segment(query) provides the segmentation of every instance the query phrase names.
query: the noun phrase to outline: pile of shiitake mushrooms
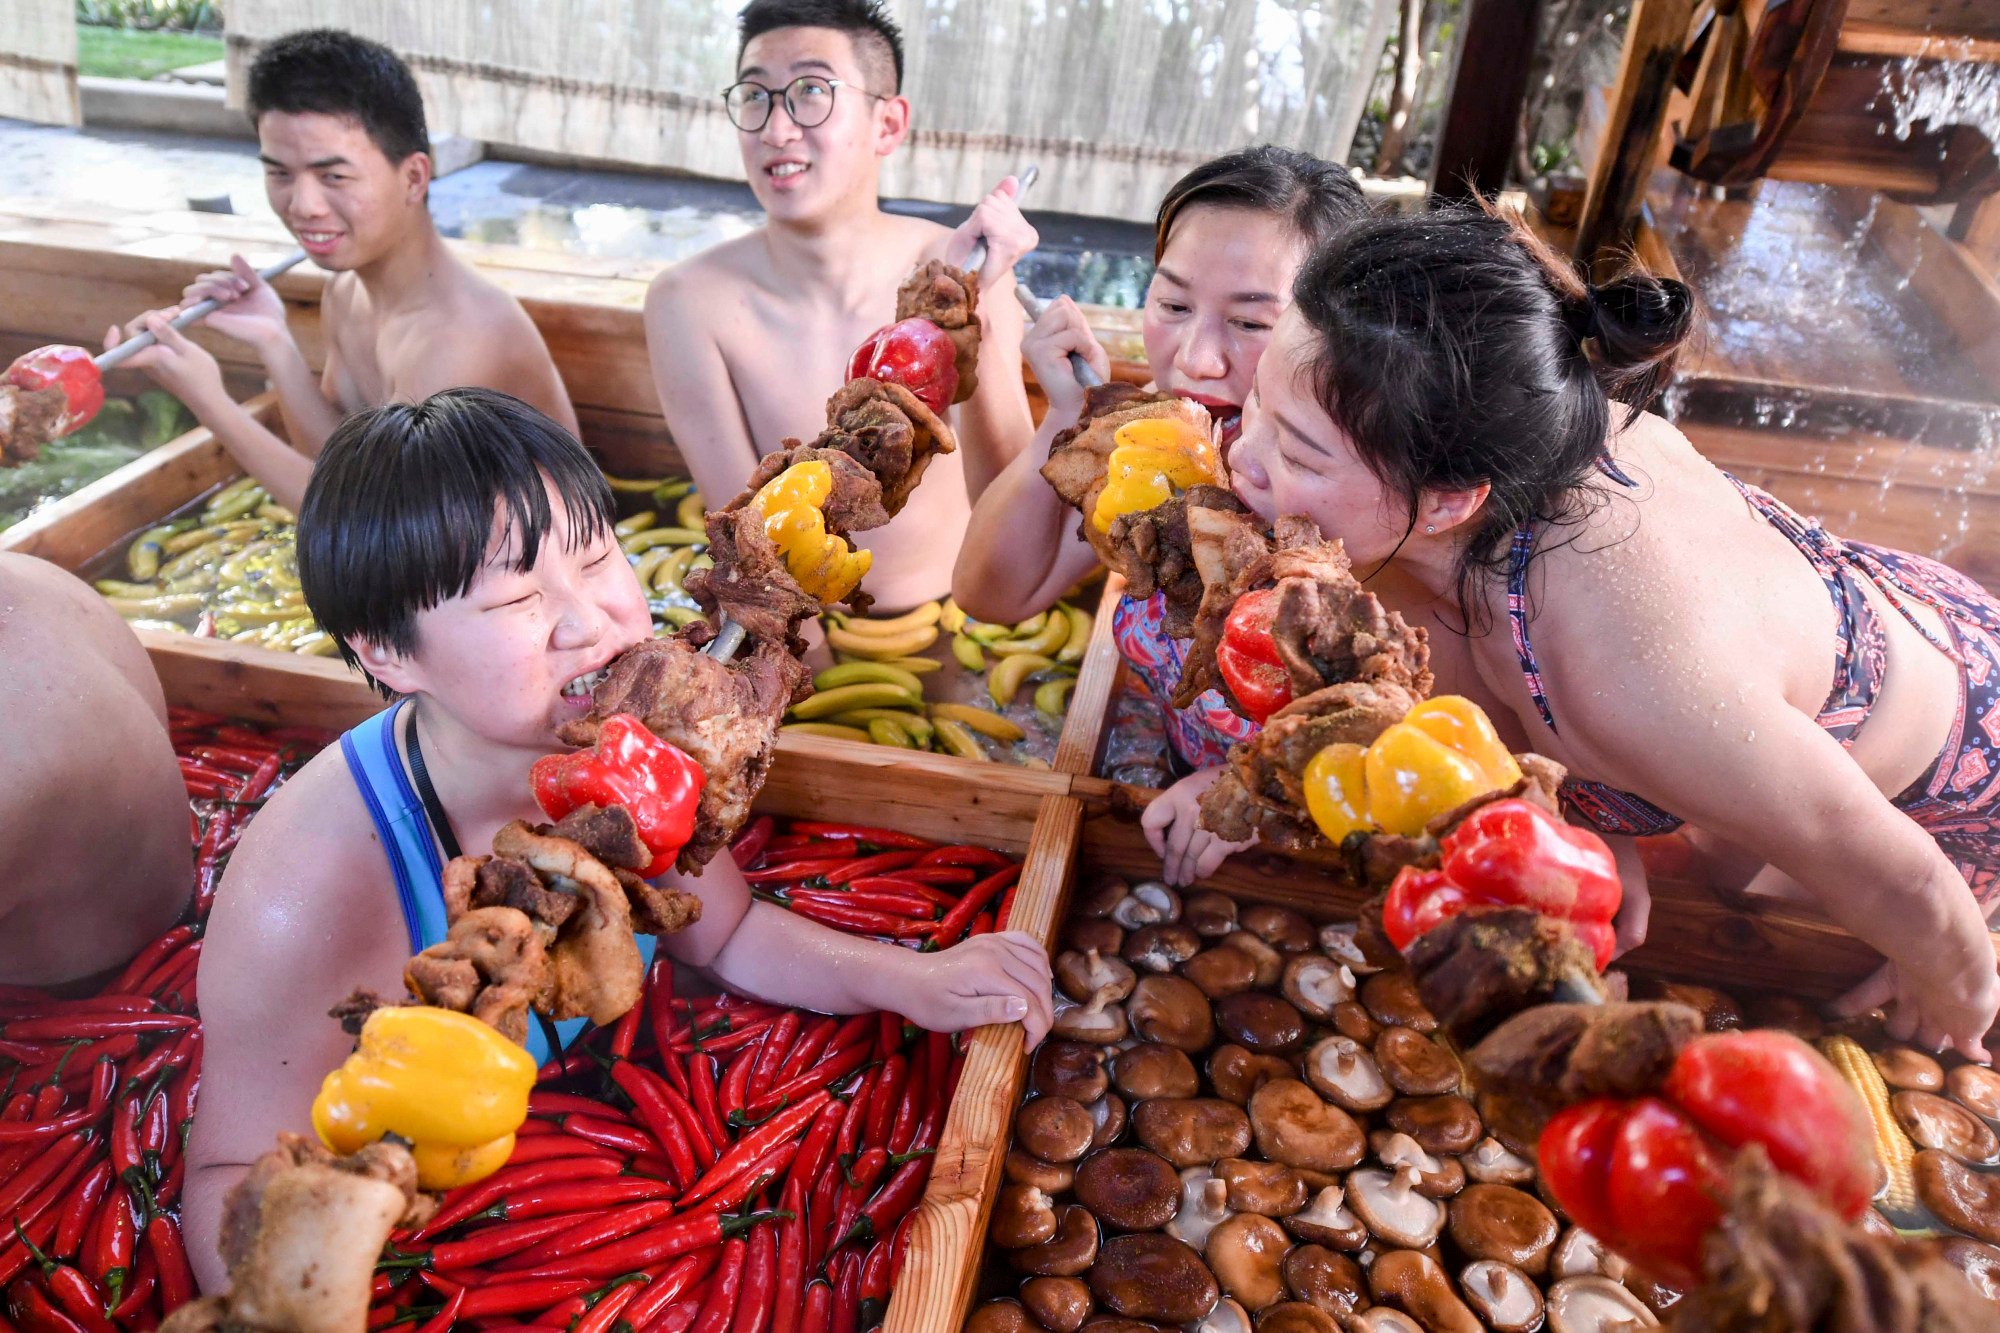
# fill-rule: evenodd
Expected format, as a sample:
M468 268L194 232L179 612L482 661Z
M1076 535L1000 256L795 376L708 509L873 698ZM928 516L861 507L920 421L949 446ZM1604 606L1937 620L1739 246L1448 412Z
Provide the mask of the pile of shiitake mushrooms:
M1203 891L1184 898L1163 884L1108 880L1084 898L1069 922L1055 968L1059 1005L1051 1036L1036 1053L988 1234L1002 1261L989 1267L990 1291L1011 1290L974 1308L970 1333L1134 1333L1177 1326L1195 1333L1592 1333L1657 1327L1680 1293L1644 1278L1566 1218L1540 1188L1529 1145L1486 1123L1407 975L1370 968L1347 925L1316 929L1301 913ZM1935 1215L1963 1233L1937 1245L1978 1287L1999 1303L2000 1225L2000 1098L2000 1073L1967 1064L1947 1071L1930 1057L1859 1032L1890 1086L1896 1115L1918 1150L1918 1191ZM1705 987L1654 984L1651 993L1695 1006L1713 1030L1743 1025L1746 1011L1733 998ZM1748 1022L1820 1036L1818 1020L1802 1002L1771 997L1752 1003Z
M1582 1333L1653 1326L1677 1294L1641 1280L1538 1194L1532 1161L1491 1135L1407 976L1369 968L1348 927L1315 928L1301 913L1206 892L1183 897L1163 884L1108 881L1087 896L1071 918L1055 968L1059 1007L1050 1039L1036 1052L988 1236L1003 1258L994 1279L1014 1292L977 1306L967 1326L975 1333L1131 1333L1176 1326L1203 1333L1533 1333Z

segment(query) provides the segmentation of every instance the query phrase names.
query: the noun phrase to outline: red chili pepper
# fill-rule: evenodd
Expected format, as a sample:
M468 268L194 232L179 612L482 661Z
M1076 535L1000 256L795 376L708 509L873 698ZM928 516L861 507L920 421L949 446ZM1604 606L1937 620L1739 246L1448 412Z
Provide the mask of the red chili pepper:
M726 1215L720 1211L700 1210L666 1220L638 1233L573 1256L551 1261L521 1274L525 1278L606 1277L650 1267L697 1250L713 1247L775 1217L771 1212Z
M875 1078L863 1131L863 1140L871 1144L887 1145L898 1103L903 1095L908 1071L908 1062L899 1051L888 1056Z
M195 928L191 925L180 925L168 931L156 939L132 959L109 989L112 993L131 994L133 983L148 974L178 948L195 938Z
M803 1020L798 1010L790 1010L778 1019L759 1046L748 1080L746 1091L749 1097L757 1096L768 1088L778 1071L783 1056L796 1041Z
M1539 1142L1539 1163L1548 1189L1575 1221L1629 1260L1671 1282L1687 1284L1697 1280L1702 1239L1722 1217L1729 1159L1739 1147L1760 1145L1776 1169L1804 1184L1847 1221L1861 1216L1873 1191L1875 1167L1869 1125L1858 1097L1826 1060L1799 1038L1775 1030L1715 1032L1697 1038L1680 1051L1659 1095L1627 1101L1601 1097L1567 1108L1549 1121Z
M628 1119L623 1112L607 1103L572 1094L546 1090L537 1088L529 1094L528 1115L557 1119L576 1114L618 1120Z
M163 1153L167 1148L170 1130L169 1119L169 1104L166 1096L157 1094L145 1108L139 1133L140 1145L144 1153L156 1155Z
M747 1243L738 1237L725 1242L717 1272L711 1283L707 1298L689 1333L721 1333L730 1328L735 1315L747 1259Z
M833 1214L827 1221L828 1250L836 1249L848 1239L861 1214L863 1205L888 1168L887 1150L875 1145L862 1151L847 1170L846 1179L837 1196Z
M839 1238L838 1245L853 1242L865 1244L878 1238L886 1238L922 1197L933 1164L927 1154L902 1163L860 1211L848 1230Z
M499 1216L507 1220L516 1221L601 1208L620 1203L637 1202L671 1197L674 1192L671 1186L659 1181L620 1178L566 1182L531 1187L509 1197L496 1207Z
M641 1291L641 1286L628 1283L609 1291L596 1303L584 1317L573 1325L573 1333L608 1333L619 1316Z
M957 942L980 912L1002 891L1013 884L1021 875L1021 865L1010 864L972 886L937 926L930 936L938 947L948 947Z
M927 923L934 921L940 916L937 904L918 894L902 891L877 889L869 890L811 890L799 889L788 894L786 900L796 911L804 904L841 911L867 911L908 918Z
M1252 590L1238 597L1228 615L1215 654L1217 668L1237 711L1259 725L1293 699L1290 676L1281 658L1272 632L1278 612L1279 592L1273 588Z
M726 1030L710 1035L715 1029L714 1025L700 1029L690 1028L686 1034L687 1042L675 1042L673 1049L682 1054L698 1051L713 1056L726 1055L757 1044L775 1024L775 1019L743 1024L730 1024Z
M538 1271L550 1264L634 1235L671 1217L676 1209L672 1200L654 1200L603 1210L572 1226L538 1242L493 1265L496 1272Z
M98 1285L104 1288L113 1302L117 1302L131 1273L136 1231L132 1202L124 1188L114 1187L107 1192L94 1242L87 1246L83 1267Z
M934 925L930 920L917 921L880 912L808 901L793 901L789 907L795 914L845 932L885 937L893 940L922 938L933 933Z
M808 1284L800 1324L800 1333L831 1333L833 1313L833 1289L829 1281L815 1280Z
M874 1243L863 1260L859 1282L859 1305L857 1329L872 1329L881 1323L886 1310L892 1276L891 1260L893 1239L886 1236Z
M811 1188L818 1180L833 1149L835 1136L850 1108L835 1098L823 1106L805 1134L789 1171L787 1189L796 1184L803 1190Z
M88 1223L95 1215L113 1179L111 1163L101 1161L89 1173L64 1207L59 1221L52 1248L55 1255L74 1258L79 1254Z
M146 1235L151 1251L156 1257L159 1270L159 1290L163 1311L168 1315L194 1297L195 1282L179 1226L173 1218L161 1214L153 1217L147 1224Z
M1013 863L1013 858L992 849L968 845L956 845L938 848L925 854L917 864L924 866L967 866L975 868L999 868Z
M831 1094L821 1090L776 1113L724 1153L681 1197L682 1206L687 1207L718 1192L750 1168L774 1146L798 1135L819 1112Z
M717 1264L720 1247L709 1247L683 1256L645 1286L625 1312L626 1322L638 1333L645 1333L663 1313L704 1280Z
M652 1139L640 1128L594 1116L570 1115L558 1122L565 1133L631 1154L644 1154L652 1151L655 1146Z
M885 880L906 885L933 887L958 887L974 883L978 877L974 868L937 866L933 867L915 867L879 877Z
M491 1262L578 1225L574 1214L563 1214L485 1228L465 1239L434 1244L429 1251L411 1253L393 1252L382 1261L384 1265L447 1272L456 1272Z
M906 1079L889 1132L878 1140L888 1146L892 1155L899 1155L906 1151L914 1134L923 1101L931 1094L928 1043L918 1045L910 1060Z
M601 724L597 741L591 750L545 756L535 761L529 774L538 805L552 818L559 819L586 804L624 807L634 820L642 843L654 854L654 860L639 873L647 880L665 874L693 833L696 811L707 777L698 763L684 752L653 734L637 717L618 713Z
M795 883L821 877L851 863L850 859L842 857L796 861L775 865L744 873L743 878L754 887L776 883Z
M466 1288L461 1288L450 1296L441 1310L418 1328L417 1333L448 1333L458 1319L466 1298Z
M4 1186L0 1186L0 1218L12 1216L39 1191L43 1191L54 1180L60 1179L69 1166L78 1159L91 1140L86 1134L72 1134L61 1138L53 1145L37 1153L27 1166Z
M833 841L853 841L882 848L931 850L938 845L929 840L894 830L873 826L801 820L793 820L791 826L793 834Z
M996 929L1006 930L1012 918L1013 906L1020 886L1018 880L1014 885L1010 885L1001 899L995 917Z
M994 915L990 912L982 912L975 920L967 932L966 938L970 939L991 933L994 927Z
M794 1170L785 1187L782 1197L782 1209L791 1216L777 1224L777 1253L772 1288L770 1333L797 1333L801 1315L806 1266L806 1239L805 1195L798 1172Z
M775 821L769 816L757 816L731 845L730 852L738 867L745 870L752 868L769 843L775 831Z
M113 1333L112 1326L101 1311L102 1296L79 1270L50 1258L26 1233L17 1218L13 1228L16 1243L25 1248L31 1261L40 1267L48 1294L60 1309L93 1333Z
M521 1314L545 1309L553 1302L579 1296L596 1288L598 1284L593 1278L567 1281L540 1280L513 1282L480 1283L468 1286L458 1317L466 1320L496 1315Z
M610 1044L612 1057L623 1060L630 1057L638 1032L643 1012L641 1007L635 1004L622 1015L613 1026Z
M594 1288L592 1293L571 1297L537 1314L530 1316L530 1323L544 1328L562 1330L573 1330L576 1324L590 1309L589 1295L597 1294Z
M916 865L927 854L914 850L896 850L865 857L851 859L839 868L828 873L824 878L830 886L840 886L868 877L879 876L893 870L899 870Z
M1441 868L1425 871L1406 866L1392 884L1384 904L1383 924L1389 939L1400 951L1434 926L1474 905L1521 906L1565 922L1581 941L1593 949L1600 971L1610 962L1616 943L1612 923L1623 897L1615 858L1603 840L1589 829L1569 825L1529 801L1510 799L1491 803L1476 810L1441 840Z
M94 1333L78 1321L52 1304L48 1295L24 1276L9 1288L12 1309L25 1333Z
M823 1016L814 1020L810 1026L805 1027L789 1051L783 1054L774 1079L788 1079L804 1072L820 1057L841 1025L836 1020ZM763 1091L770 1090L767 1084Z
M697 1113L709 1142L719 1149L729 1141L729 1134L717 1101L718 1062L711 1055L699 1054L689 1060L688 1067L691 1089L691 1103Z
M907 878L908 872L899 872L893 875L872 876L854 882L847 887L858 893L888 892L921 899L925 902L948 910L958 902L958 895L945 888ZM971 871L958 872L966 877L965 882L971 883Z
M755 1063L755 1051L746 1049L733 1058L722 1080L718 1093L718 1107L726 1124L733 1123L747 1104L749 1078Z
M763 1226L752 1231L749 1238L742 1285L743 1291L734 1320L730 1327L731 1333L764 1333L769 1323L776 1283L777 1250L775 1227Z
M171 1031L177 1032L195 1026L198 1020L188 1015L172 1014L131 1014L116 1015L54 1016L13 1020L5 1025L5 1035L12 1040L63 1040L114 1036L120 1034Z
M621 1174L620 1164L608 1158L591 1156L566 1156L544 1161L519 1162L519 1143L508 1165L485 1180L449 1193L431 1220L412 1234L411 1239L419 1241L440 1233L487 1210L513 1190L563 1181L611 1177Z
M572 1158L598 1158L615 1162L612 1151L596 1144L566 1136L557 1132L533 1133L524 1126L522 1131L518 1131L514 1149L509 1159L510 1166L555 1159Z
M850 1252L839 1257L838 1271L834 1279L834 1296L832 1314L833 1327L840 1330L858 1329L861 1257Z
M158 1262L149 1248L140 1254L131 1277L125 1281L122 1299L110 1312L113 1319L122 1322L131 1321L150 1306L158 1288L159 1276Z
M696 1178L698 1171L692 1146L679 1117L668 1102L671 1092L659 1078L627 1060L619 1060L611 1066L611 1076L633 1101L636 1114L665 1152L677 1185L684 1188Z

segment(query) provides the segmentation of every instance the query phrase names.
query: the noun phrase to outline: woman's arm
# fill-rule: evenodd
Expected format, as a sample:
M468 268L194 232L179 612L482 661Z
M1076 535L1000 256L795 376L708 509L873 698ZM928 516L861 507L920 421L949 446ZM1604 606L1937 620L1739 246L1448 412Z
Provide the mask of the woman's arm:
M1101 376L1108 378L1109 362L1074 303L1064 296L1053 303L1022 342L1023 352L1048 396L1049 410L1033 439L986 488L974 508L953 575L953 597L970 616L995 623L1014 623L1048 607L1097 566L1096 553L1076 532L1077 515L1060 500L1041 475L1053 438L1081 417L1085 397L1067 358L1072 351L1084 355Z
M1903 978L1894 1022L1901 1031L1984 1058L1981 1039L2000 1011L2000 983L1990 936L1970 889L1931 837L1898 810L1843 748L1771 683L1689 663L1728 659L1698 628L1656 636L1647 652L1620 654L1611 647L1632 642L1624 627L1598 623L1586 634L1544 635L1543 673L1562 712L1562 739L1578 774L1629 789L1766 862L1802 885L1832 920L1885 955Z

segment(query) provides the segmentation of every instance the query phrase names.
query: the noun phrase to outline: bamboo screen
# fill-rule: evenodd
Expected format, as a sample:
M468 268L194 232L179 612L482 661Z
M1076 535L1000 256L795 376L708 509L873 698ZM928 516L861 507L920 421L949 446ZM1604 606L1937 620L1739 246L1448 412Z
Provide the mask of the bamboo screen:
M71 126L80 123L77 77L77 44L73 0L0 0L0 116Z
M1391 0L893 0L906 40L906 90L915 111L913 139L886 166L882 188L890 195L969 203L1019 163L1037 161L1043 174L1035 202L1041 208L1144 219L1173 179L1210 155L1249 143L1280 142L1344 161L1394 10ZM664 167L728 179L742 174L735 133L722 113L718 93L734 77L736 0L266 0L229 0L231 96L239 96L241 69L258 42L302 26L331 23L382 40L407 57L423 85L434 130L546 152Z

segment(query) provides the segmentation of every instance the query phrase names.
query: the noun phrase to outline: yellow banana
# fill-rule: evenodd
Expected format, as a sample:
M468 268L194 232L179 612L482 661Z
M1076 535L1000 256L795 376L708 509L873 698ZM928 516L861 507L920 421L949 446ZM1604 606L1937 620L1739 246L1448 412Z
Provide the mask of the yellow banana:
M673 549L654 571L649 585L656 594L683 594L686 576L697 553L693 546L685 546Z
M621 547L627 555L639 554L661 544L677 545L706 544L707 538L705 531L675 526L649 528L620 539Z
M889 684L902 688L913 696L921 698L923 691L922 681L908 670L885 662L858 661L838 665L819 672L814 677L814 688L820 692L850 685L868 683Z
M701 612L690 608L678 606L665 606L659 612L661 618L667 621L672 629L676 630L704 618Z
M1095 623L1093 614L1076 606L1065 604L1062 609L1070 623L1070 633L1057 655L1058 662L1072 664L1081 662L1087 651L1094 631Z
M900 705L917 706L922 703L920 693L913 694L899 685L879 682L844 686L814 694L791 708L790 716L799 721L817 720L857 708L882 708Z
M780 726L780 732L812 735L867 744L872 742L868 732L858 728L823 722L797 722Z
M702 529L705 512L705 504L699 492L692 491L681 499L676 508L676 523L680 526L693 529Z
M968 618L962 632L975 641L983 645L988 645L1006 638L1016 637L1017 627L1013 626L992 624ZM1021 632L1032 633L1040 629L1042 622L1038 619L1033 622L1033 628Z
M990 696L996 705L1004 707L1012 702L1020 687L1032 673L1053 668L1057 664L1051 659L1040 654L1024 653L1002 658L988 674L988 688Z
M1029 755L1020 759L1019 763L1022 767L1040 771L1048 771L1052 768L1047 760L1035 755Z
M935 643L939 632L934 625L924 625L909 629L896 636L881 636L856 632L843 626L831 625L826 630L827 643L836 650L874 661L910 656L923 651Z
M1022 727L1008 719L988 710L974 706L954 703L931 704L930 713L933 720L948 720L1000 742L1010 744L1024 739L1026 733Z
M658 484L653 490L651 498L656 505L664 506L673 503L695 489L691 478L668 479Z
M954 634L962 632L967 621L966 614L956 603L954 598L948 596L942 602L940 608L940 623L945 632Z
M650 492L669 484L667 481L659 479L631 479L618 477L607 474L606 479L612 490L619 492L637 493Z
M884 664L921 676L937 672L942 669L942 663L934 658L915 656L885 659Z
M895 637L920 627L937 625L941 617L940 605L935 602L926 602L899 616L875 619L857 616L843 617L844 627L855 633L878 637Z
M652 588L652 576L662 562L675 553L673 548L660 547L647 552L640 556L633 566L635 577L643 590Z
M866 733L875 744L910 749L919 748L911 735L893 720L887 717L874 717L866 722Z
M658 517L653 510L641 511L615 523L613 529L615 537L621 540L638 532L655 526Z
M1017 637L999 641L987 646L997 656L1009 656L1026 653L1048 656L1064 646L1069 636L1071 627L1067 616L1058 611L1047 613L1046 623L1038 630L1026 637Z
M949 719L935 720L937 741L946 753L962 758L981 761L985 761L990 758L969 730L961 724Z
M1043 683L1035 691L1034 700L1037 710L1053 723L1059 723L1066 712L1070 692L1074 689L1076 682L1073 678L1060 677Z
M901 708L858 708L837 714L827 720L836 724L865 728L871 721L886 719L894 723L915 740L918 748L928 748L934 733L934 727L930 720L916 712Z
M964 633L956 633L952 641L952 653L964 670L983 673L987 665L983 650L980 644Z

